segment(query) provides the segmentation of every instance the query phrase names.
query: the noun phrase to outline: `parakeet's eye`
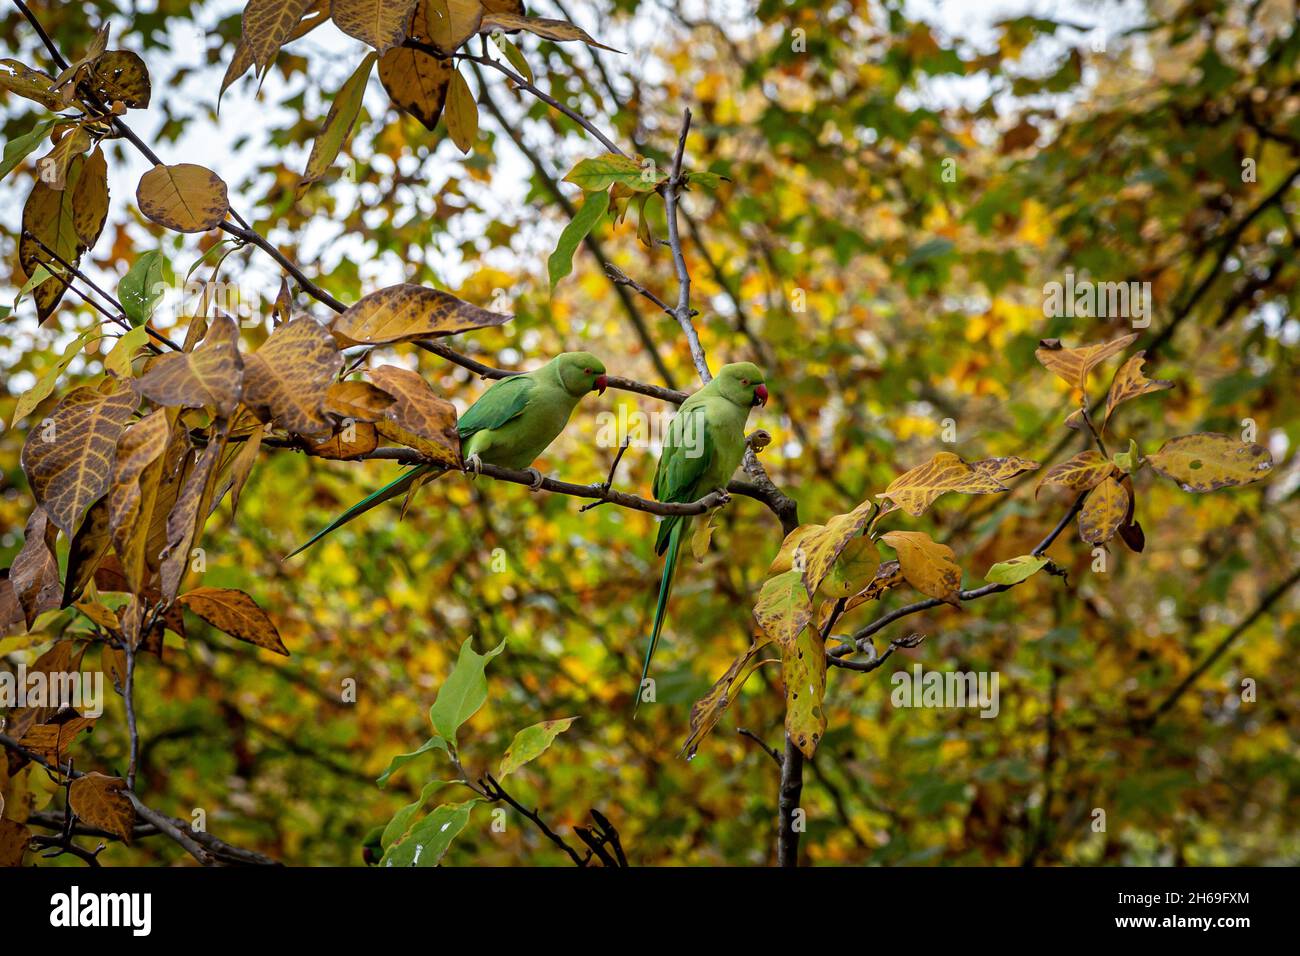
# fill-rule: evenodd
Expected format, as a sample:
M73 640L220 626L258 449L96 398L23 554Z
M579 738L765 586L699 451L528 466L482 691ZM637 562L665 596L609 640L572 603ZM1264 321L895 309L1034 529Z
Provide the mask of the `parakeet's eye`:
M747 386L751 383L746 379L741 379L741 382L742 386Z
M585 374L592 374L593 369L589 368L585 368L584 371Z

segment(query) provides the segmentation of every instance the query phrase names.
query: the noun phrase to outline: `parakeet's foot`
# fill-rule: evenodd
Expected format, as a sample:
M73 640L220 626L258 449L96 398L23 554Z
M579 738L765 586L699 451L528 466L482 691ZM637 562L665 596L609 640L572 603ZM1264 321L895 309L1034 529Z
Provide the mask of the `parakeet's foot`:
M471 454L464 462L466 472L472 472L471 479L472 481L481 475L483 462L478 454Z
M715 493L719 496L719 506L729 503L731 499L730 493L724 488L719 488L715 489Z
M530 467L524 470L532 477L532 482L530 485L530 491L535 492L541 490L544 479L542 474L535 468Z

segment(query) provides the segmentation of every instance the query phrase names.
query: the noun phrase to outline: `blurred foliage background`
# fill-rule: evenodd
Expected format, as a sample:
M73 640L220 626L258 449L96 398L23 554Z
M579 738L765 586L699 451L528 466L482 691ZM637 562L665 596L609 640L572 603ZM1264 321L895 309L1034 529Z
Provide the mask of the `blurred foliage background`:
M891 707L889 673L830 672L825 741L804 777L804 860L840 864L1267 864L1296 860L1300 778L1300 601L1292 591L1271 602L1153 726L1140 722L1295 568L1297 525L1297 177L1300 173L1300 40L1294 3L1277 0L1091 4L962 22L958 3L664 3L537 0L529 13L568 17L625 54L518 38L539 85L663 167L670 161L683 106L695 111L687 164L730 178L684 201L697 321L713 366L745 358L765 367L773 401L750 420L775 436L762 461L810 523L848 510L939 450L1060 461L1086 446L1063 422L1071 396L1032 356L1042 337L1083 345L1128 331L1124 320L1044 317L1043 286L1070 270L1103 281L1151 282L1156 308L1142 339L1150 372L1176 387L1123 407L1111 428L1151 452L1165 437L1210 429L1236 435L1250 418L1279 465L1269 482L1215 495L1191 496L1146 470L1136 481L1146 552L1112 549L1106 574L1072 532L1050 549L1069 582L1041 575L1008 594L915 616L880 635L927 634L898 664L1001 673L1001 713ZM564 833L594 805L615 823L633 864L763 864L773 860L778 768L738 727L778 745L785 702L777 670L762 667L692 762L678 758L691 705L750 643L753 599L782 538L778 521L757 502L738 498L720 514L709 555L683 564L657 666L658 704L630 711L658 575L651 516L455 475L428 488L401 522L396 508L374 512L288 564L280 558L331 516L396 473L393 465L318 461L287 451L263 452L233 521L227 503L208 525L206 585L245 588L273 616L293 656L283 660L197 626L138 673L142 798L177 817L204 808L212 833L294 864L360 864L362 837L446 769L429 757L380 790L374 777L427 736L426 710L466 635L482 650L509 641L489 669L490 699L461 737L466 765L486 770L519 727L550 717L581 717L548 753L513 777L515 795ZM529 369L563 348L595 351L614 374L690 389L696 375L676 322L606 280L598 255L657 291L674 289L668 252L639 245L634 221L600 225L571 277L550 294L544 264L578 191L558 181L575 160L601 152L578 126L491 74L471 78L483 124L471 155L394 110L373 79L359 126L334 175L297 198L293 189L329 100L364 52L329 23L285 48L262 88L247 75L217 104L217 90L241 26L237 2L31 3L65 54L83 49L101 20L151 67L154 101L132 124L167 162L203 162L230 183L233 204L344 303L394 281L439 285L482 305L504 296L516 320L451 342L491 365ZM0 326L0 566L17 553L31 500L17 459L28 425L8 428L16 399L96 317L68 295L55 319L37 328L29 301ZM993 562L1030 550L1069 505L1025 481L1009 496L943 498L916 526L949 543L973 585ZM143 162L119 140L107 147L113 187L109 225L87 261L110 286L142 252L161 246L182 275L216 238L168 235L138 214L133 197ZM574 482L602 481L615 451L598 443L598 411L664 413L666 405L613 390L586 404L539 467ZM567 860L519 817L501 834L473 822L447 856L447 864L565 864ZM0 282L17 291L17 220L33 174L31 161L0 185ZM121 769L127 744L120 698L110 694L106 715L78 748L79 769ZM435 356L397 345L385 358L417 369L463 409L485 385ZM55 613L0 640L6 666L32 659L70 619ZM224 260L223 275L272 299L280 274L251 246ZM28 23L6 4L0 40L23 63L52 69ZM175 845L154 840L106 849L105 863L184 862ZM618 486L648 496L655 449L630 450ZM31 127L33 103L13 97L2 108L6 141ZM845 634L910 597L903 592L846 617ZM73 363L58 391L103 372L93 353ZM347 678L358 683L357 702L340 702ZM328 316L299 294L297 310Z

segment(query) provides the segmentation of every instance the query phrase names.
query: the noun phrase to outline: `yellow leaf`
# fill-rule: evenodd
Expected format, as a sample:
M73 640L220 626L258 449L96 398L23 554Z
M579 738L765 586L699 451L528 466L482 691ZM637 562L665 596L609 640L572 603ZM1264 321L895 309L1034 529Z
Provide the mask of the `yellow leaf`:
M765 633L755 638L747 652L732 663L707 694L693 705L689 719L690 733L679 752L688 759L694 756L702 740L716 725L725 711L736 698L751 674L765 661L759 660L759 653L772 640Z
M243 360L238 349L239 331L233 319L223 315L216 319L201 345L190 352L167 352L153 359L136 383L139 392L159 405L186 407L212 407L222 416L229 416L240 400L242 392Z
M1205 492L1224 487L1244 485L1265 478L1273 469L1273 460L1267 448L1259 444L1245 444L1225 435L1214 433L1199 433L1170 439L1155 453L1147 456L1146 460L1157 473L1178 483L1185 492Z
M273 420L291 432L306 435L321 435L329 432L331 427L320 410L330 384L341 369L343 361L329 332L313 319L302 317L278 327L254 353L245 357L243 401L264 420Z
M803 583L802 572L793 569L765 581L753 611L756 621L769 638L784 648L791 646L812 617L812 602Z
M425 0L424 23L427 34L436 46L450 54L478 31L483 15L482 4L476 0Z
M897 552L902 574L908 583L923 593L959 607L962 574L952 550L946 546L936 542L923 532L892 531L882 535L882 540Z
M714 528L713 519L717 510L709 512L704 520L696 522L691 539L691 551L693 556L698 563L702 563L709 549Z
M242 16L242 44L246 45L251 60L263 74L268 70L282 45L286 42L311 4L311 0L248 0Z
M416 0L331 0L330 11L335 23L342 32L365 42L381 53L401 44L406 37Z
M1100 544L1109 540L1125 520L1130 504L1129 492L1112 477L1106 477L1089 492L1079 516L1080 535L1085 542L1092 544Z
M393 104L414 117L431 133L435 130L444 107L453 71L450 60L440 59L420 50L398 47L387 51L379 61L379 77Z
M417 373L393 366L382 366L371 371L370 377L381 389L395 397L396 401L385 412L385 416L377 426L382 435L416 449L434 461L455 468L462 467L455 406L437 396L429 386Z
M491 33L498 30L507 31L523 30L543 38L555 41L579 41L591 46L617 53L624 52L600 43L580 28L565 20L523 16L518 14L502 12L485 14L478 31L484 33Z
M1076 389L1086 391L1088 375L1092 369L1102 362L1124 350L1138 338L1137 333L1132 333L1109 342L1074 348L1065 348L1056 340L1043 340L1034 354L1042 364Z
M448 93L445 119L448 131L453 141L462 152L469 153L478 134L478 106L464 77L457 71L452 74Z
M1008 491L1006 487L988 473L977 471L955 454L940 451L929 461L898 476L878 497L890 499L910 515L919 517L938 497L947 492L958 492L972 494L998 493Z
M1066 461L1054 466L1045 472L1036 489L1036 494L1045 485L1059 485L1077 492L1085 491L1094 487L1115 471L1113 463L1096 451L1088 450L1075 455Z
M1145 361L1145 351L1139 351L1129 358L1116 373L1112 381L1107 398L1106 412L1102 427L1103 432L1116 406L1127 400L1152 392L1174 387L1172 381L1147 379L1141 369Z
M827 724L823 703L826 686L827 665L824 644L819 632L811 627L800 633L792 645L782 648L782 672L786 690L786 732L805 757L812 758L823 735Z
M211 170L191 163L169 166L156 166L142 176L136 193L137 203L144 217L169 229L183 233L201 233L217 227L226 217L229 207L226 184Z
M446 292L407 283L385 288L364 297L339 316L332 325L332 333L346 345L359 344L386 344L442 336L470 330L499 326L511 320L513 316L489 311L464 301Z

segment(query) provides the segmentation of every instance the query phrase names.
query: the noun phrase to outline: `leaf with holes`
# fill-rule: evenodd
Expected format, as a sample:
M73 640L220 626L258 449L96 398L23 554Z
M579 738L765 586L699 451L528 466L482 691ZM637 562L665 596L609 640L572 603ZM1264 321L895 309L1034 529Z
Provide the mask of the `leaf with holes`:
M144 109L148 107L151 97L151 83L147 67L143 59L133 51L113 50L101 54L91 62L85 83L96 97L107 103L119 102L132 109Z
M786 733L806 758L812 758L825 731L827 723L824 707L827 665L824 644L819 632L811 627L801 632L792 646L782 649L782 674L786 689Z

